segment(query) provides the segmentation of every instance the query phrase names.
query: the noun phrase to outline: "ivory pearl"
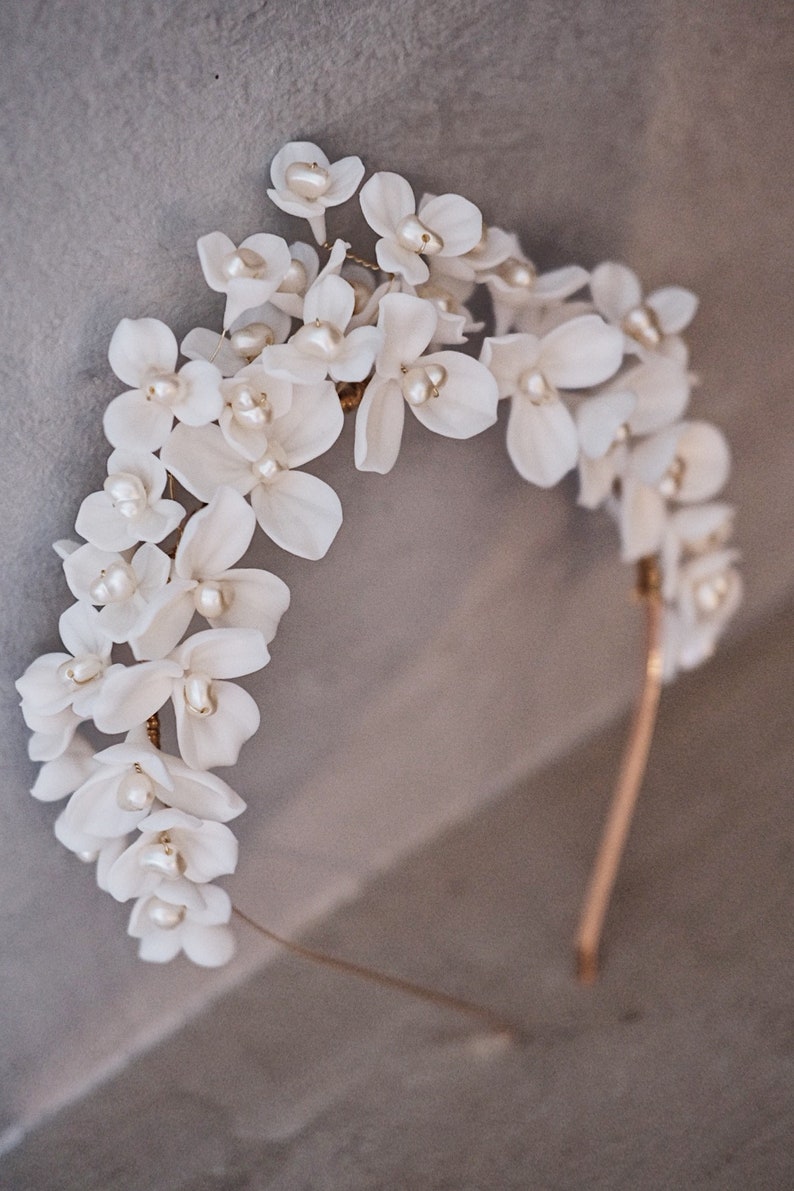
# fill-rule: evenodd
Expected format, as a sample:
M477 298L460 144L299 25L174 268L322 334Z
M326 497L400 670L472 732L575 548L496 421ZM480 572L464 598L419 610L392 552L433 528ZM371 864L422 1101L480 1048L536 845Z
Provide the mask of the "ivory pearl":
M661 495L667 499L674 499L681 490L686 469L686 465L682 457L676 456L658 485L658 489Z
M132 473L120 472L108 476L103 486L115 509L121 516L131 519L139 515L147 507L147 497L146 490L140 477Z
M58 675L62 682L74 689L87 684L104 672L105 664L101 658L93 654L88 654L66 660L58 668Z
M342 332L331 323L317 319L313 322L308 323L299 329L292 338L292 344L307 355L320 359L333 360L338 354L344 340Z
M702 580L694 588L694 598L698 611L706 615L715 614L724 603L729 593L729 581L728 576L724 571Z
M161 837L159 841L148 845L141 850L138 860L141 867L147 871L158 874L167 880L176 880L184 874L186 867L185 858L171 844L169 840Z
M170 374L154 374L148 380L145 387L146 396L161 405L172 406L181 396L182 384L176 373Z
M94 604L103 605L122 602L132 597L137 588L137 579L134 571L130 565L124 562L113 562L108 567L104 568L90 586L89 593Z
M643 346L650 348L658 347L661 342L663 335L657 316L651 308L645 305L641 305L630 311L623 319L622 328L625 333Z
M293 162L286 168L285 177L288 189L303 198L310 200L315 200L321 197L330 188L331 178L329 171L315 162Z
M436 255L444 249L444 242L442 238L428 227L415 215L408 215L399 222L396 229L396 236L399 244L404 248L417 254L430 255Z
M265 426L272 420L273 412L267 396L244 383L240 383L234 389L231 396L230 405L234 419L237 423L246 428L259 429Z
M212 681L208 676L197 673L190 673L183 683L183 695L188 713L204 719L217 711L217 702L212 687Z
M155 793L154 784L149 776L137 767L123 777L117 789L116 796L116 804L122 811L137 812L145 811L154 803Z
M183 905L175 905L153 896L148 902L146 908L146 915L153 924L161 929L168 930L174 929L184 921L187 908Z
M258 253L248 247L241 247L227 257L223 265L223 270L227 278L231 280L240 278L253 279L261 279L267 274L267 265L265 259Z
M194 590L193 595L196 611L209 620L219 618L228 607L230 602L227 594L223 586L217 583L207 581L199 584Z
M259 482L267 484L272 482L282 473L289 470L286 454L279 448L277 444L273 443L267 452L257 461L252 466L252 470L255 477Z
M254 359L268 346L275 342L275 337L272 329L269 325L259 322L254 322L239 329L230 335L230 344L233 349L248 360Z
M279 286L279 292L287 294L301 294L306 290L308 279L308 275L303 262L296 258L291 258L290 264L286 273Z
M536 271L531 262L519 260L515 258L508 258L497 268L496 272L503 281L512 288L531 289L535 282L537 275Z
M550 403L558 398L557 390L546 378L539 369L528 369L519 377L519 388L529 398L533 405L539 406Z
M401 388L404 396L409 405L419 406L431 399L439 396L439 392L447 378L447 372L443 366L436 364L430 364L426 367L417 366L407 370L404 374L401 383Z

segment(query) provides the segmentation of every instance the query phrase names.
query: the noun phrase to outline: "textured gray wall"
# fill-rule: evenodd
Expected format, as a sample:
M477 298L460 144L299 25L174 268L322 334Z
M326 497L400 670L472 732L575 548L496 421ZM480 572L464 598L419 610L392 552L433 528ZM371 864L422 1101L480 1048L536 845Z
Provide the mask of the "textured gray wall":
M402 3L99 2L27 2L1 9L5 208L0 243L4 289L3 416L3 801L0 805L0 917L3 1127L31 1120L182 1018L263 957L245 937L234 968L213 976L176 963L165 971L139 965L123 932L127 912L93 890L91 875L53 842L51 809L26 796L32 777L12 682L34 655L56 646L56 620L67 596L49 543L70 533L78 503L105 472L100 413L117 388L105 360L109 337L119 317L160 316L180 333L221 311L203 285L193 249L197 236L217 228L233 236L297 226L266 207L264 185L270 156L289 138L316 139L332 156L358 152L369 167L402 171L420 188L458 190L480 204L488 220L519 229L539 265L626 258L653 285L678 280L704 299L692 336L694 364L704 379L694 407L729 432L737 464L729 495L738 503L749 590L745 624L770 612L791 589L790 479L794 462L792 242L791 6L651 0L489 4L479 0L406 0ZM293 926L354 889L363 876L604 721L628 699L637 645L611 525L574 509L571 485L547 495L520 485L504 457L501 427L470 443L456 444L412 429L396 471L384 479L354 473L350 428L317 470L339 490L347 521L329 558L315 565L262 546L258 557L288 581L294 595L268 670L249 686L263 705L263 729L234 778L248 801L240 870L228 886L242 907L274 925ZM331 225L361 238L355 219Z

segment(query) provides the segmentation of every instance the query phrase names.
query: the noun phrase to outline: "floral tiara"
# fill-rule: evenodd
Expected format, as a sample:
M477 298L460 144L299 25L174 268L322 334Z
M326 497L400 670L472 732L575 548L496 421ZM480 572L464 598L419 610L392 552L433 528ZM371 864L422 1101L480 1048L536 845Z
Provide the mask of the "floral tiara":
M331 162L317 145L297 141L282 148L272 162L270 198L281 210L307 221L319 247L261 232L236 245L220 231L201 237L197 249L205 281L226 299L221 331L194 328L180 344L158 318L122 319L110 339L109 365L125 389L104 411L104 430L112 448L102 489L85 497L74 522L78 540L55 543L74 602L58 621L64 651L40 655L17 682L32 760L42 763L31 794L44 802L70 797L55 823L55 836L83 861L95 863L98 886L132 907L128 928L144 960L166 962L182 951L198 965L222 966L234 953L230 897L215 881L237 867L237 840L227 824L246 808L242 798L212 770L235 765L242 745L259 729L258 705L234 680L261 669L291 596L282 580L265 570L237 566L258 528L280 548L309 560L324 557L343 522L340 500L329 485L302 468L334 445L347 412L355 411L355 466L383 475L397 462L407 408L430 432L464 440L494 424L499 400L509 400L507 452L521 478L546 489L578 469L580 505L606 509L617 522L623 561L637 564L648 617L646 675L616 794L577 936L582 976L592 976L606 906L644 768L661 682L705 660L742 598L730 505L715 501L729 474L729 450L717 427L685 417L694 381L683 336L698 303L687 289L671 285L645 294L635 273L623 264L602 263L591 272L574 265L538 274L515 235L485 224L478 208L458 194L416 197L408 181L393 172L374 173L359 191L360 210L375 235L374 262L355 255L346 241L326 239L327 211L351 199L365 174L359 157ZM171 756L160 749L160 716L172 716L179 752ZM485 288L491 303L490 335L468 304ZM79 728L84 724L117 739L98 749Z

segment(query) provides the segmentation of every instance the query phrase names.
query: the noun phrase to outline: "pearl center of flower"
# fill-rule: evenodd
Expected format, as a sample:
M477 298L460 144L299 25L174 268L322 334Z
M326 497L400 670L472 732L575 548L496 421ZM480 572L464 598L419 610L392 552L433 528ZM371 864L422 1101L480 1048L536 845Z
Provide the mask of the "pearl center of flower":
M261 322L253 322L237 330L230 335L230 344L234 351L250 361L260 355L264 348L275 342L275 336L271 326Z
M685 461L680 456L676 456L665 473L658 485L658 489L661 495L667 499L674 499L679 493L682 487L686 469Z
M248 247L242 247L227 256L223 264L223 271L226 277L230 280L242 278L249 279L263 279L267 273L267 264L264 258L258 253Z
M290 469L286 453L278 443L272 442L263 456L252 465L252 470L255 477L260 483L269 484L276 480L281 473Z
M656 314L654 310L648 306L643 304L629 311L624 318L621 325L622 330L642 346L651 349L658 347L662 341L663 333Z
M510 257L500 264L496 271L498 276L511 288L528 290L532 288L537 277L537 273L531 262Z
M405 217L398 223L396 230L396 237L399 244L406 249L417 254L430 255L436 255L444 249L444 241L438 234L424 224L417 216L412 214Z
M131 598L137 589L137 578L133 569L128 563L122 561L114 562L103 568L90 586L89 591L92 602L97 605L104 605L123 602Z
M182 395L182 383L177 373L153 373L147 378L144 390L147 399L169 407L174 405Z
M317 319L312 322L306 324L296 332L291 341L300 351L312 357L324 360L333 360L338 356L344 341L344 336L338 328L329 322Z
M400 384L403 395L410 406L421 406L431 399L439 396L440 389L446 381L448 374L444 367L435 363L430 363L426 367L418 366L404 369Z
M330 188L331 178L329 171L315 162L293 162L285 169L285 179L289 190L303 198L310 200L315 200L322 196Z
M217 702L212 685L212 681L207 675L199 673L190 673L186 678L183 684L183 695L187 711L194 716L201 718L206 718L214 714L217 710Z
M730 589L730 582L727 572L722 571L701 580L694 587L694 599L697 610L705 616L710 616L717 612L727 599Z
M441 313L450 314L458 313L459 306L453 294L449 291L441 287L434 284L428 284L419 287L417 293L423 298L430 300Z
M172 930L179 926L185 919L186 911L185 905L175 905L153 896L148 902L146 908L146 915L152 924L163 930Z
M157 874L167 880L176 880L184 874L186 867L186 863L182 854L173 846L168 832L161 832L157 839L143 848L139 854L138 861L140 866L147 871Z
M539 407L553 402L559 399L559 394L555 386L551 384L539 369L528 369L519 377L519 390L527 396L532 404Z
M152 805L155 795L154 783L137 763L132 770L122 778L116 792L116 803L120 810L132 812L144 812Z
M223 585L216 582L208 581L200 583L194 590L193 595L196 611L209 620L219 618L228 607L231 601Z
M137 517L147 507L147 494L143 483L139 476L133 473L119 472L108 476L103 485L105 491L109 497L114 508L121 516L130 519Z
M255 429L260 429L271 422L273 415L272 407L265 393L258 391L243 381L233 388L229 403L235 421L244 428Z
M305 291L308 281L308 276L306 268L302 261L296 258L291 258L289 267L279 286L279 292L287 294L301 294Z
M106 667L105 662L95 654L87 654L69 659L60 665L57 672L61 681L71 689L76 689L89 683L101 675Z

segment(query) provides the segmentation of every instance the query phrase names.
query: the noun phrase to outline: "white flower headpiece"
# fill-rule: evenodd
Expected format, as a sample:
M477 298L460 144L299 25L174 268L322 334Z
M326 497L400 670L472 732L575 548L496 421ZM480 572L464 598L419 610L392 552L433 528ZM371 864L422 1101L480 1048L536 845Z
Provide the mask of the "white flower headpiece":
M112 449L102 490L86 496L76 517L77 540L55 543L74 602L59 619L63 651L37 657L17 683L33 760L43 763L31 793L45 802L70 796L54 827L60 841L96 868L98 885L120 901L133 901L129 928L144 959L163 962L183 951L199 965L222 965L233 954L229 896L213 882L236 869L237 842L227 823L244 810L243 800L211 770L232 765L260 722L255 700L233 680L262 668L290 595L283 581L266 571L237 566L258 527L282 549L311 560L325 556L342 523L342 507L334 490L302 467L334 445L346 410L356 409L355 466L386 474L399 456L406 407L428 430L452 438L470 438L496 422L498 401L510 400L506 450L521 477L544 488L578 468L580 504L608 509L618 524L623 560L659 568L650 590L664 605L663 676L704 661L742 598L736 551L728 546L734 510L716 499L730 471L728 446L718 428L685 416L693 381L682 336L698 300L679 286L644 294L635 273L621 264L603 263L590 274L577 265L538 275L515 235L484 225L479 209L457 194L416 198L407 180L393 173L375 173L360 190L361 210L376 235L376 265L360 261L341 240L326 244L326 213L355 194L365 169L355 156L332 163L315 144L287 144L273 160L271 198L280 209L307 220L326 260L309 244L258 232L237 245L219 231L197 241L206 284L226 297L221 332L195 328L181 344L158 318L122 319L110 340L109 366L127 388L108 404L103 425ZM483 330L466 303L483 285L491 299L494 335L483 337L479 358L458 349ZM159 751L160 714L173 714L179 756ZM118 740L97 751L79 729L87 722Z

